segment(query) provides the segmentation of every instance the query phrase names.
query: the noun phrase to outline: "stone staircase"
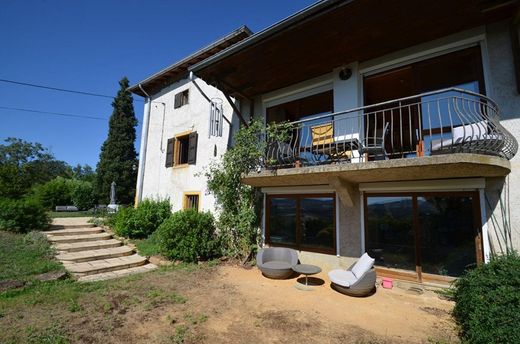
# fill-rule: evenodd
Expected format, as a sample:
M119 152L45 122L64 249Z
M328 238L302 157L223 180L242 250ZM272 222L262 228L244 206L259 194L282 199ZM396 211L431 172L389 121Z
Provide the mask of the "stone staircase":
M86 282L110 279L132 274L146 272L157 268L157 266L148 262L146 258L139 255L131 248L125 245L120 241L115 239L102 228L96 227L85 220L72 219L56 219L50 231L44 232L57 251L56 258L62 262L65 267L77 280Z

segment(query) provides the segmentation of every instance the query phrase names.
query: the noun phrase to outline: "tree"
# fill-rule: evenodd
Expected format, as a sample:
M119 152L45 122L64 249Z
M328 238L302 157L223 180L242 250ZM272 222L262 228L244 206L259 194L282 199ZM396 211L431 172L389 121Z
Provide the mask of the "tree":
M110 194L111 181L115 181L117 190L117 201L121 204L131 204L134 200L137 172L137 155L134 144L136 137L135 127L138 126L133 107L133 99L131 95L127 90L129 82L125 76L119 83L120 87L116 97L112 103L113 108L113 112L110 118L108 136L101 148L100 159L97 165L96 190L99 202L108 203Z
M86 164L82 166L81 164L77 164L76 167L72 167L72 172L73 178L78 180L90 182L90 183L94 183L96 179L95 171L93 169L90 165Z
M13 137L5 139L6 145L0 144L0 197L11 198L19 198L25 195L34 185L44 183L59 176L68 178L72 175L72 171L69 165L62 161L55 160L54 156L45 148L39 143L32 143Z

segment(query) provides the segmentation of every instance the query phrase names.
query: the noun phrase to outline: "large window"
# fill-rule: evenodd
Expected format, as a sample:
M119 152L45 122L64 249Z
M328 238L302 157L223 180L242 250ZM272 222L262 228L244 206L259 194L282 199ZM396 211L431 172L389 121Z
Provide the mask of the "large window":
M420 61L394 69L364 77L364 105L369 105L447 88L458 88L478 93L485 94L485 89L480 48L473 47L440 56ZM424 144L427 148L432 140L441 138L440 132L443 139L449 138L453 127L468 121L456 108L463 105L454 102L454 97L461 97L460 92L450 92L438 93L420 98L386 104L380 107L369 109L373 113L365 118L365 127L367 134L379 134L388 122L390 130L386 135L386 150L390 158L401 158L409 155L414 156L418 143Z
M454 192L450 193L427 193L387 194L381 195L369 194L365 196L365 244L367 252L376 259L376 264L382 267L402 269L416 271L419 280L422 274L430 274L456 277L461 275L464 271L481 261L480 225L479 197L477 192Z
M318 195L284 195L268 196L267 201L266 226L267 242L272 245L285 246L303 250L331 253L335 253L335 196L332 194L320 194Z

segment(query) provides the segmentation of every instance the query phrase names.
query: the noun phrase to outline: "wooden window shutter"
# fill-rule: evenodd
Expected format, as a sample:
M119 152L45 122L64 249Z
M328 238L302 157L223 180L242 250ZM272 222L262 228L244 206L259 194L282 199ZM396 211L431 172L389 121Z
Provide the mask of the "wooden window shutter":
M174 138L170 138L172 139L168 139L167 143L166 156L165 167L172 167L173 165L174 146L175 140Z
M197 132L193 132L189 134L188 158L188 164L196 164L197 146L198 135Z
M174 107L175 109L181 107L181 101L182 93L177 93L176 95L175 93L174 102Z

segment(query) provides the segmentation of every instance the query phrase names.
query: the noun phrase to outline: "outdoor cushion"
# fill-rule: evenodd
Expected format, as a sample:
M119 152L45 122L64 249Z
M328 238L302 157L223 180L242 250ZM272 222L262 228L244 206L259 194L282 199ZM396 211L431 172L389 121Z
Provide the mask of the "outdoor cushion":
M366 253L364 253L352 268L351 270L354 275L358 278L361 278L363 274L371 269L375 261L376 260L372 258Z
M263 267L270 269L291 269L292 267L292 266L289 262L281 261L271 261L263 263Z
M339 285L346 287L350 287L352 285L357 281L357 277L350 271L340 269L336 269L329 272L328 275L331 281L332 282Z

